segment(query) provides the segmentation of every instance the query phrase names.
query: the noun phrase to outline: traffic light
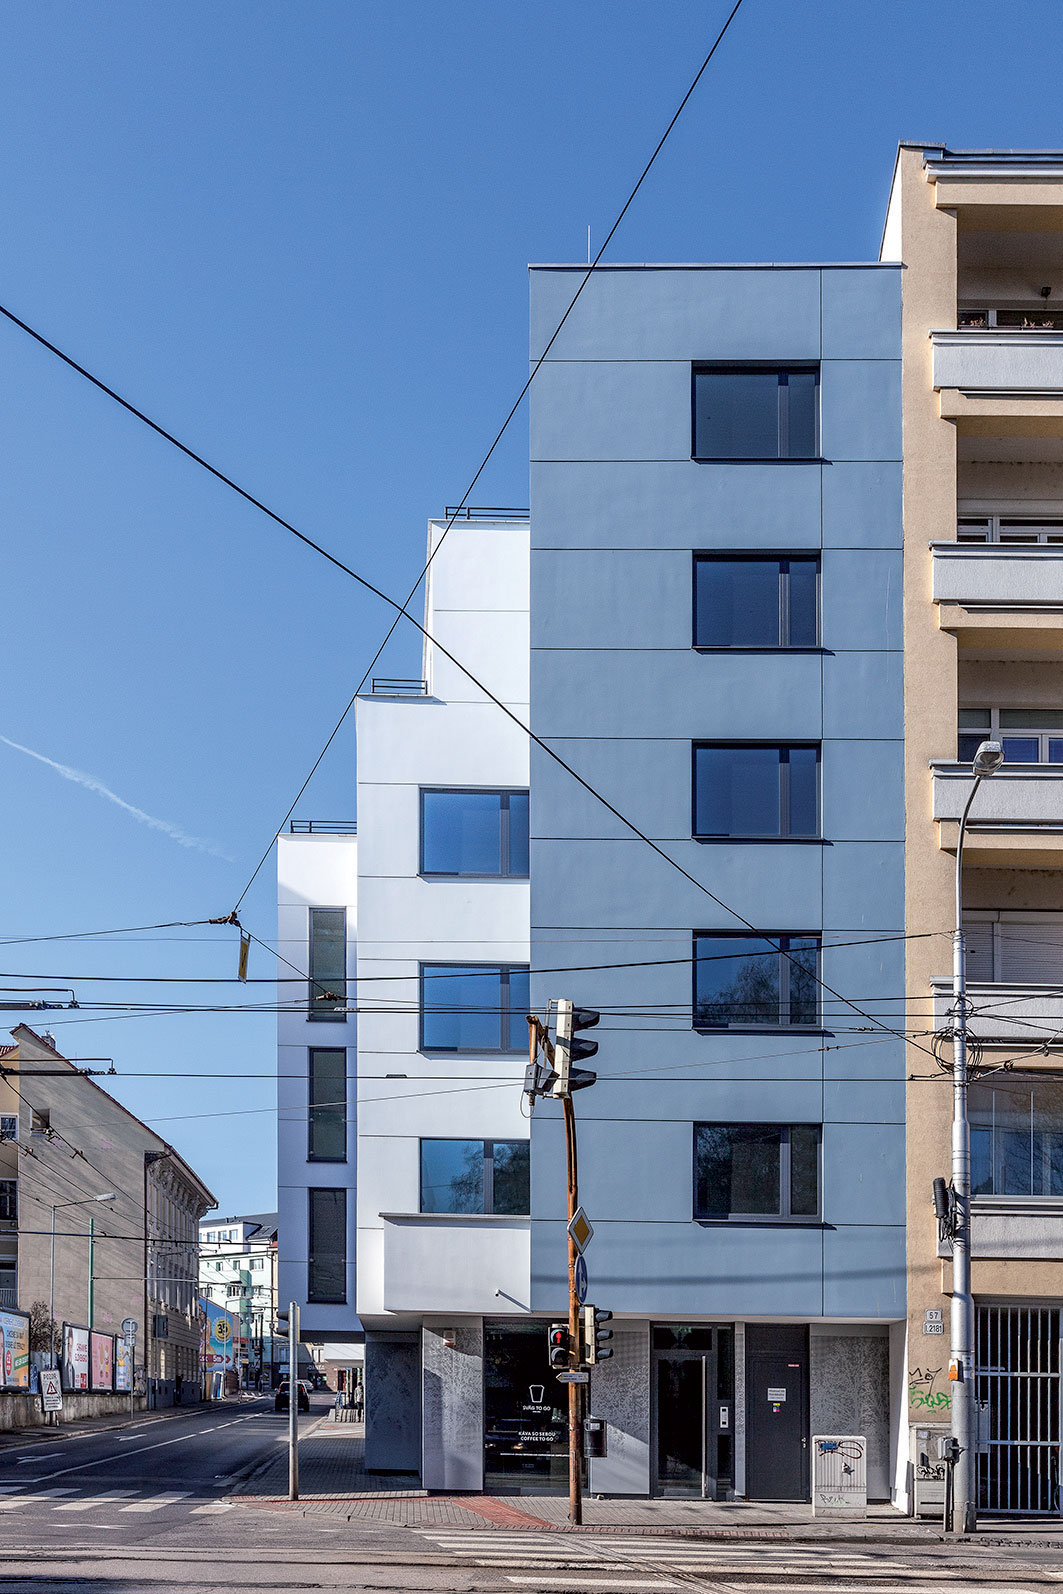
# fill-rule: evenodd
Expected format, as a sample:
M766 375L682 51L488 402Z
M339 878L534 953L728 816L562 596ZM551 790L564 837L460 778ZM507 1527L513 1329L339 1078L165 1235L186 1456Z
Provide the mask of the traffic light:
M554 1322L548 1330L549 1359L552 1369L565 1370L571 1366L571 1338L568 1325Z
M606 1342L613 1338L612 1329L603 1328L598 1325L611 1321L613 1315L610 1311L598 1309L591 1305L584 1305L581 1314L581 1360L585 1365L592 1366L613 1356L613 1350Z
M557 1075L550 1092L554 1096L564 1098L576 1090L588 1087L597 1081L597 1073L591 1070L576 1068L571 1065L595 1055L598 1050L598 1042L580 1037L579 1031L596 1026L600 1020L600 1012L591 1009L575 1007L569 999L558 999L557 1004L556 1031L554 1058Z

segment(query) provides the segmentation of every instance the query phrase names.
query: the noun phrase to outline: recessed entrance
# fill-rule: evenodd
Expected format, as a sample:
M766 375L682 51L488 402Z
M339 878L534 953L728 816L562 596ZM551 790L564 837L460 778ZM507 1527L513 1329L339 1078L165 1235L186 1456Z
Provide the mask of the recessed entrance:
M734 1350L733 1328L702 1325L656 1325L652 1330L652 1366L654 1409L655 1494L728 1500L733 1494Z
M559 1382L548 1360L548 1323L484 1323L484 1489L490 1493L564 1493L568 1488L567 1387Z

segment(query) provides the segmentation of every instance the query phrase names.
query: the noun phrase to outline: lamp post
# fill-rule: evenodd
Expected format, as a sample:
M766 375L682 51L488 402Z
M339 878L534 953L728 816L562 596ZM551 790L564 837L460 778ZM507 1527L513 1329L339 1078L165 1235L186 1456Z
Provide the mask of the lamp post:
M50 1279L49 1298L50 1365L53 1369L56 1365L54 1338L54 1291L56 1226L55 1221L57 1211L66 1208L83 1205L107 1202L117 1199L116 1192L108 1192L99 1195L51 1205ZM93 1264L92 1260L91 1233L90 1236L90 1275ZM90 1278L89 1284L90 1300L92 1287Z
M952 1255L953 1284L950 1311L950 1351L949 1378L954 1392L949 1411L954 1460L953 1481L954 1521L961 1532L973 1532L977 1525L975 1446L977 1437L974 1361L975 1322L971 1278L970 1211L970 1129L968 1113L966 949L962 915L962 862L966 825L976 793L983 779L995 774L1004 762L1003 746L989 740L979 745L972 764L974 779L960 820L956 854L953 1000Z

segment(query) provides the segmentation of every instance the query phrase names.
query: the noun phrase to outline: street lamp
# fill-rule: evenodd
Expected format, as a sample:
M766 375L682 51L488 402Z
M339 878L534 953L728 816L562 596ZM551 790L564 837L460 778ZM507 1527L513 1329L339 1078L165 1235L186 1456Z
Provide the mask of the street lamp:
M75 1206L107 1202L117 1199L116 1192L108 1192L94 1196L51 1205L51 1231L49 1313L50 1364L53 1369L56 1365L54 1338L54 1276L56 1231L55 1217L58 1210Z
M987 740L978 747L972 765L974 779L960 821L956 852L953 993L952 1259L953 1285L950 1309L950 1354L949 1377L955 1391L949 1411L954 1460L953 1481L954 1519L962 1532L973 1532L977 1525L977 1497L974 1455L977 1436L975 1407L974 1352L975 1327L971 1277L970 1210L970 1131L968 1108L966 950L962 913L962 864L965 830L972 805L982 780L996 773L1005 760L1001 743Z

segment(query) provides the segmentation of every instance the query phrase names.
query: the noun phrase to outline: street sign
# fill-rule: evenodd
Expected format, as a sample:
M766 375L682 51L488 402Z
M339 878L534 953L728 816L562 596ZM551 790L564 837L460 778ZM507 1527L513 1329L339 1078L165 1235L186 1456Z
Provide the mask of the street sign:
M43 1369L40 1374L41 1384L42 1404L44 1412L61 1411L63 1406L60 1372L59 1369Z
M577 1299L581 1307L585 1302L588 1290L588 1272L585 1259L581 1254L577 1259L574 1272L574 1282Z
M590 1221L582 1206L579 1206L568 1225L568 1232L576 1245L578 1252L582 1255L593 1236L594 1230Z
M122 1336L127 1340L135 1340L138 1332L138 1324L137 1320L131 1318L127 1318L122 1321L121 1328Z
M560 1372L556 1376L559 1381L565 1384L587 1384L590 1380L590 1375L588 1371L584 1370Z

